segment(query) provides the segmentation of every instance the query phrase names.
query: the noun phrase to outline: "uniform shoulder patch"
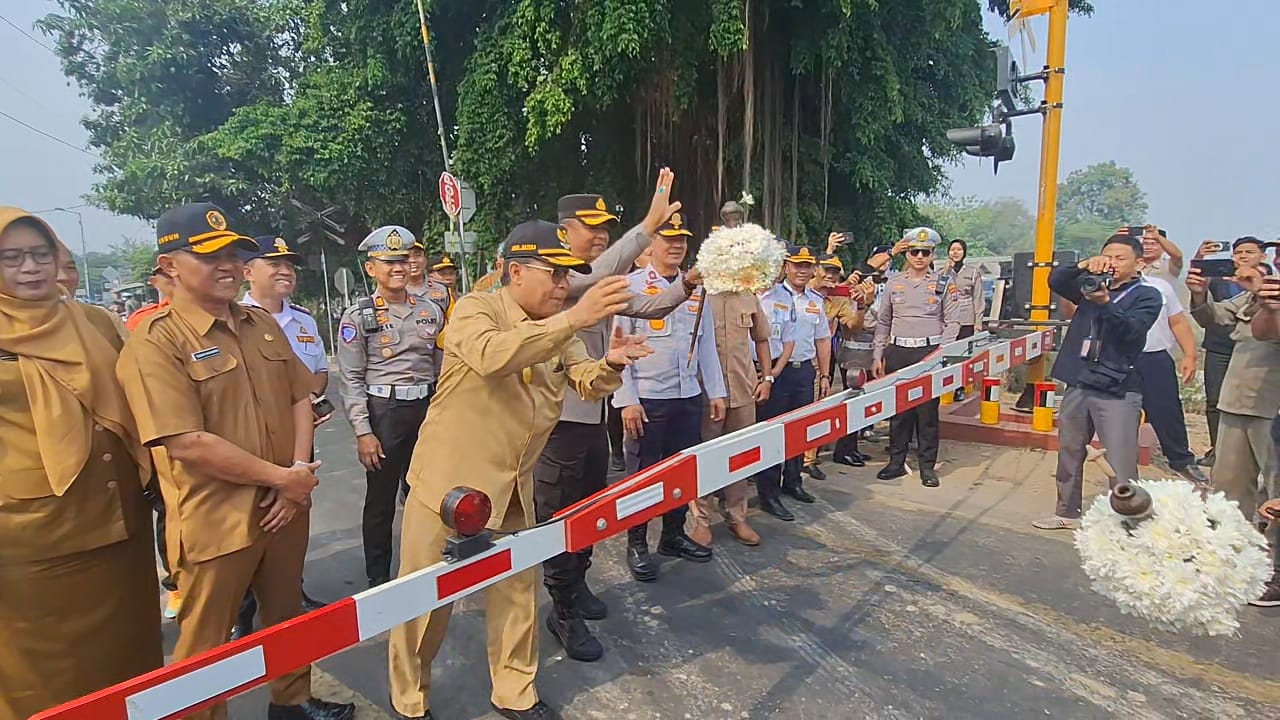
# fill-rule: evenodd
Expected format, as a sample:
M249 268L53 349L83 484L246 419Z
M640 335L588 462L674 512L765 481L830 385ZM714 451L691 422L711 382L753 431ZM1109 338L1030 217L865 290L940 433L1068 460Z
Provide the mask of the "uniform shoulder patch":
M340 328L340 337L344 343L351 343L355 341L358 336L358 331L355 325L347 323L343 323Z
M290 303L290 307L295 310L307 315L312 315L310 310L304 306L293 303Z

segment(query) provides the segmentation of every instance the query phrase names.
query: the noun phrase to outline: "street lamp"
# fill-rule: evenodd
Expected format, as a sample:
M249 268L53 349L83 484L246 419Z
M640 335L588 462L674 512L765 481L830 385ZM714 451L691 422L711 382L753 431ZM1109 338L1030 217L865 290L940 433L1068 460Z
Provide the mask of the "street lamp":
M76 216L78 221L82 250L82 255L84 263L84 270L82 280L84 290L86 294L85 298L85 302L89 302L91 299L89 291L89 270L87 254L87 248L84 231L82 214L77 211L62 207L51 208L50 212L57 211L72 214Z

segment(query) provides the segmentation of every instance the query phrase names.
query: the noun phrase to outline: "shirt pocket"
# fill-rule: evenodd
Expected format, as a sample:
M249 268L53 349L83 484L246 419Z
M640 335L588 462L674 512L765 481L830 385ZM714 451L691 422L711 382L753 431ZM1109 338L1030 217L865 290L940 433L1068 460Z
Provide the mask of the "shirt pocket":
M192 361L187 364L188 377L194 382L203 384L208 383L228 374L238 366L238 362L234 356L226 354L220 354L213 357Z
M398 328L392 328L378 331L369 335L368 340L370 347L374 350L379 352L383 349L390 348L394 348L400 344L401 338L400 332Z
M751 312L744 312L739 313L736 325L740 328L748 329L754 327L754 314Z
M669 316L664 318L649 320L647 324L647 337L666 337L671 335L671 324Z

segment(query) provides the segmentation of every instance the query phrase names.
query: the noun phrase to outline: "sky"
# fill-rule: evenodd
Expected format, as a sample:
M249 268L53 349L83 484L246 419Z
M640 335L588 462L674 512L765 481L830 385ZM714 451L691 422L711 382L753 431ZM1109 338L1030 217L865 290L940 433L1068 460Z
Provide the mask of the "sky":
M1280 214L1267 209L1280 185L1274 178L1280 166L1280 145L1269 130L1280 112L1280 97L1271 74L1280 64L1280 45L1267 37L1280 23L1280 4L1273 0L1235 0L1229 14L1192 0L1099 0L1094 17L1072 17L1069 27L1060 180L1073 170L1109 160L1132 168L1150 203L1149 221L1161 224L1180 245L1193 249L1202 239L1231 239L1248 233L1271 239L1280 236ZM3 21L8 20L49 47L53 43L32 27L35 20L56 8L51 0L2 0L0 12L0 111L71 144L71 148L0 116L0 152L7 161L0 177L0 203L38 210L64 206L82 213L88 248L101 250L125 236L149 242L153 233L150 224L83 206L94 181L94 158L75 148L86 148L87 135L78 122L90 109L61 71L57 57ZM967 157L950 171L950 193L955 196L1018 197L1033 209L1037 200L1041 124L1037 115L1016 120L1017 156L993 177L990 162ZM1021 65L1032 70L1042 66L1047 22L1042 17L1031 22L1039 46L1024 65L1018 40L1010 42ZM79 249L80 235L75 214L43 213L67 243ZM1007 29L997 17L987 17L987 29L997 39L1008 40Z

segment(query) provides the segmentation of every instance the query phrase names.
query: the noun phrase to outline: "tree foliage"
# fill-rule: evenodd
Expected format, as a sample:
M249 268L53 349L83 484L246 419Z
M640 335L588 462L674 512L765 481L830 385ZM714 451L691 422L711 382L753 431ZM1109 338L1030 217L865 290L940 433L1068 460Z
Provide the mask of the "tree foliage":
M1113 160L1092 165L1072 172L1059 187L1058 204L1059 222L1066 224L1095 219L1117 226L1143 223L1148 211L1146 197L1129 168L1118 166Z
M670 165L678 172L678 192L697 230L708 231L722 202L749 191L758 201L751 215L791 239L819 244L829 229L852 230L866 243L894 234L914 216L913 199L934 192L953 149L944 130L976 123L990 98L990 41L981 29L981 6L971 0L586 0L436 0L427 3L445 131L455 172L475 185L481 210L470 227L495 244L512 224L531 215L551 218L556 196L571 192L598 191L627 209L627 221L639 219L657 166ZM197 198L218 201L250 231L300 232L308 219L288 201L338 209L351 241L372 225L397 222L436 238L446 225L435 196L443 158L414 2L375 0L214 0L178 4L159 0L59 0L61 12L45 19L65 68L94 106L86 125L104 161L93 201L116 212L151 219L174 203Z
M940 231L945 239L961 238L965 240L971 256L1010 256L1018 252L1028 252L1034 250L1035 216L1018 198L1005 197L982 201L974 197L962 197L946 203L934 203L921 206L920 211L928 223Z

